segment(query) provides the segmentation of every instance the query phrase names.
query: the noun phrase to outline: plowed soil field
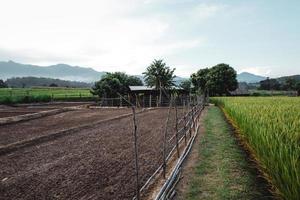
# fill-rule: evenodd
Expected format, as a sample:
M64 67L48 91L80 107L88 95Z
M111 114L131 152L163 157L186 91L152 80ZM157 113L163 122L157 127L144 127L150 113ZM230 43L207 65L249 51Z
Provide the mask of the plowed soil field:
M132 115L115 120L109 120L104 123L99 123L85 129L81 129L72 134L26 147L0 156L0 199L115 199L132 199L135 194L135 177L133 133L133 126ZM85 110L72 111L56 115L0 127L0 140L3 145L22 140L35 137L76 125L93 122L100 119L104 119L130 112L130 109L108 109L102 113L96 110L92 115ZM162 162L162 151L163 135L168 109L154 109L137 114L138 136L139 159L141 184L142 186ZM170 139L174 134L175 119L173 110L168 128L167 138ZM168 145L168 153L174 144L173 142ZM184 115L181 110L179 116Z

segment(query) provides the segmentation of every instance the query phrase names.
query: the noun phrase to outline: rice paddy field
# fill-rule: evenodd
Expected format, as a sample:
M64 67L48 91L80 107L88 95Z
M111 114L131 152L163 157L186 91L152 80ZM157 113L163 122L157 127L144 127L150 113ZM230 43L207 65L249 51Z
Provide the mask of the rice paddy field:
M295 200L300 199L300 97L215 97L211 100L222 108L228 118L236 128L239 136L249 151L258 163L262 172L274 188L274 192L284 199Z
M38 102L42 101L57 100L66 100L75 99L88 98L92 98L93 96L90 92L90 88L75 88L55 87L35 87L31 88L0 88L0 103L4 103L8 102L15 103L32 102L33 100Z

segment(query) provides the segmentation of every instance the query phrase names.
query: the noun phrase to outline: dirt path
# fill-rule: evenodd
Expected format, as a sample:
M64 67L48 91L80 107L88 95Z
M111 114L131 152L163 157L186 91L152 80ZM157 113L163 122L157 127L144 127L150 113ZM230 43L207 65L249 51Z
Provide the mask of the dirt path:
M267 187L258 176L253 164L247 160L247 157L245 153L238 144L220 109L214 106L210 106L207 111L206 116L202 119L204 123L200 130L203 133L197 139L193 149L186 162L183 169L183 178L176 187L177 194L175 200L192 199L205 199L209 200L238 199L244 200L259 199L272 199L266 191Z

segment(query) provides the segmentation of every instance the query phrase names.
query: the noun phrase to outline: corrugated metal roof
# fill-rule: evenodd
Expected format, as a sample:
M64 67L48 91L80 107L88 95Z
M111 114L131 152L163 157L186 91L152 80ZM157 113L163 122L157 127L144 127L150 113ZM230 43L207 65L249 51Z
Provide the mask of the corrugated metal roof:
M129 86L129 87L131 91L146 90L154 90L155 88L155 87L141 86Z
M155 90L155 87L141 86L129 86L130 90L132 91L147 90ZM172 86L172 89L181 90L184 88L174 86L173 88Z

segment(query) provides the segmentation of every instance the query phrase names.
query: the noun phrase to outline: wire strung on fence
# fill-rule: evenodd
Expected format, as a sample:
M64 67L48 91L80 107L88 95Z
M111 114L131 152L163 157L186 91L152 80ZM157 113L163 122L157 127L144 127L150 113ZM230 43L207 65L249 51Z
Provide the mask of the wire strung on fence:
M177 154L177 158L180 159L187 154L186 150L181 152L180 151L180 146L184 139L184 146L188 149L190 144L193 139L192 133L196 131L197 127L197 121L199 116L205 105L206 100L204 96L198 97L189 97L185 99L179 99L175 96L171 96L170 98L167 115L164 128L162 132L163 136L163 147L162 158L163 156L162 164L158 167L141 188L137 188L138 192L137 191L134 199L140 199L140 193L142 193L159 173L162 172L163 177L168 181L166 174L168 163L173 154ZM170 130L169 126L171 117L175 117L175 126L174 123ZM167 140L167 134L172 133L170 138ZM171 115L171 110L175 110L175 114ZM177 103L180 102L179 104L185 106L178 107ZM179 113L180 110L181 116Z

